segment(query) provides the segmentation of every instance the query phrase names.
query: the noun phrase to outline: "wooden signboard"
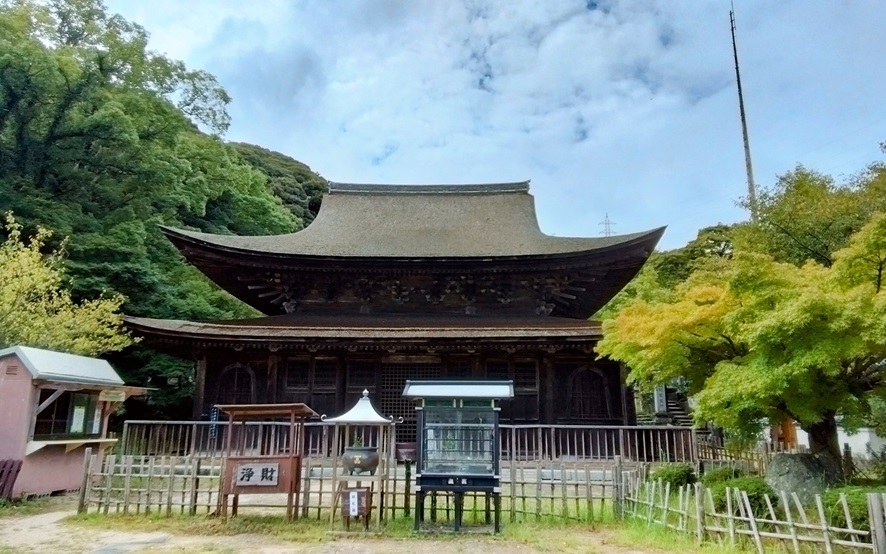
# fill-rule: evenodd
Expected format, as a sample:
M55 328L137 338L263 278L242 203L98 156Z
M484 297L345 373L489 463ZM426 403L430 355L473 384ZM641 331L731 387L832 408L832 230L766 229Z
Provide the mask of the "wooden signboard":
M371 512L371 491L369 487L344 487L340 489L340 497L341 513L346 529L350 529L350 523L351 519L362 519L364 527L368 530Z
M227 460L225 467L226 494L287 493L291 490L296 463L289 456L271 457L232 457Z

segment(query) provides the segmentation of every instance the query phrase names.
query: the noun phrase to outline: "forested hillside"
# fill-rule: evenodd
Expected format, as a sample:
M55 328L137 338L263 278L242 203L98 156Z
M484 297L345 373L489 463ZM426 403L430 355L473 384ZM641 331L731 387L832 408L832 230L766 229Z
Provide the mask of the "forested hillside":
M225 108L230 98L213 76L148 50L146 29L106 12L99 0L40 2L0 0L0 211L12 210L28 235L40 225L53 231L53 248L66 238L67 266L73 298L91 298L118 293L126 297L122 310L129 315L184 319L209 320L249 315L252 310L220 290L184 261L157 228L161 224L197 229L208 232L253 235L292 232L314 219L326 181L303 164L280 154L247 144L226 144L221 138L230 121ZM164 358L138 348L114 359L132 382L159 388L151 402L171 415L186 409L190 365Z

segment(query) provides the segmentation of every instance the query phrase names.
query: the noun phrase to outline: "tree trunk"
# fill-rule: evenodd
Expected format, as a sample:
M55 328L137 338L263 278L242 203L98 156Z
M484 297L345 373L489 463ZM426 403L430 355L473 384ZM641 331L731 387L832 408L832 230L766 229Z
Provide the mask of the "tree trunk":
M810 453L823 456L830 458L842 473L842 460L837 431L836 413L832 412L826 412L821 420L814 424L802 427L809 437Z

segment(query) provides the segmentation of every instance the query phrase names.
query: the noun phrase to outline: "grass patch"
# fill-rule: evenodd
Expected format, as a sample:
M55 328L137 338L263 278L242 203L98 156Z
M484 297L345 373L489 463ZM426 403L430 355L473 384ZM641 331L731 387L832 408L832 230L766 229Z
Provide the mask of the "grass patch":
M216 517L203 516L175 515L169 517L158 515L106 515L93 513L89 514L71 516L65 519L65 523L83 527L105 529L110 527L135 532L153 532L162 531L174 534L206 536L227 536L243 534L258 534L293 542L315 542L327 540L328 520L300 519L289 522L282 516L265 516L243 515L231 518L226 522Z
M591 553L604 551L607 542L626 549L640 549L651 552L679 552L691 554L735 554L749 551L750 544L743 549L709 543L698 547L694 538L636 520L596 522L591 523L549 518L538 521L529 520L510 523L504 516L500 535L491 535L491 526L466 524L461 533L452 532L450 522L441 522L435 532L429 523L418 533L413 531L414 519L402 517L388 520L379 535L371 531L365 534L358 531L344 536L336 532L344 530L341 523L336 521L335 533L330 533L328 519L298 519L288 523L283 516L257 515L240 515L225 522L209 516L106 515L91 514L68 517L64 522L78 527L137 532L166 532L172 534L211 537L253 534L293 543L320 543L338 541L401 541L415 543L442 541L468 546L474 551L482 551L482 544L512 545L542 552ZM352 531L360 529L359 525L351 524Z
M645 522L637 520L627 519L622 522L614 522L601 525L599 530L606 534L607 542L624 547L641 548L657 552L676 552L696 554L734 554L752 551L755 549L749 544L748 548L734 547L708 542L700 546L696 542L694 537L675 532L657 525L649 525ZM783 552L782 548L772 549L767 548L766 552Z
M28 516L57 511L76 508L76 498L72 496L55 496L53 497L41 498L30 500L0 501L0 518Z
M229 536L243 534L256 534L282 541L296 543L317 543L337 541L400 541L417 543L447 541L482 551L482 544L511 544L517 547L528 547L540 552L591 553L598 551L595 545L600 542L594 535L596 524L550 519L510 523L503 517L501 534L491 535L491 526L466 523L458 534L452 531L451 522L439 522L436 532L428 521L419 533L413 531L414 519L402 517L387 520L380 534L374 533L371 525L369 533L353 532L347 535L340 534L343 528L340 522L336 522L335 533L330 533L328 519L298 519L288 523L282 516L256 515L239 515L224 522L220 519L206 516L107 515L90 514L67 517L64 523L83 528L110 529L132 532L164 532L172 534L198 536ZM352 522L351 531L362 529Z

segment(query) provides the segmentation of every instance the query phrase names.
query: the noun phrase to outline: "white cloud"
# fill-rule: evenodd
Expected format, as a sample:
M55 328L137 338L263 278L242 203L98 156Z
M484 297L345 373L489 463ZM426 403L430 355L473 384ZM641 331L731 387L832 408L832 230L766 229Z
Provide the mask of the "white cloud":
M745 218L734 203L746 190L726 3L671 0L667 2L550 0L544 2L341 0L274 1L245 3L228 0L155 1L111 0L108 7L144 25L152 34L152 47L215 73L233 95L231 139L251 142L292 155L332 180L368 182L478 182L532 179L543 229L557 235L597 235L606 212L616 223L615 232L628 232L669 224L663 247L683 245L702 226ZM886 12L873 2L785 1L748 0L737 3L739 43L757 181L765 186L798 162L835 174L854 172L878 158L886 109L880 100L885 78L879 68L886 41Z

